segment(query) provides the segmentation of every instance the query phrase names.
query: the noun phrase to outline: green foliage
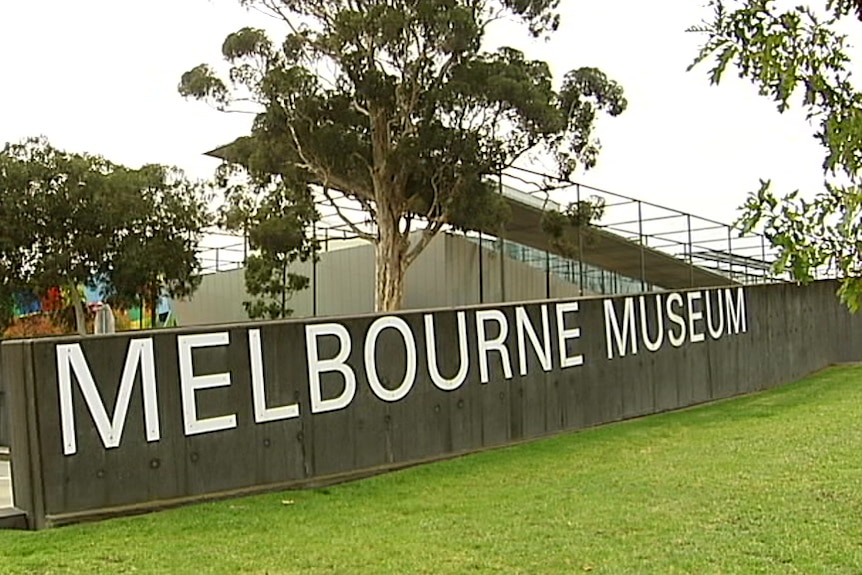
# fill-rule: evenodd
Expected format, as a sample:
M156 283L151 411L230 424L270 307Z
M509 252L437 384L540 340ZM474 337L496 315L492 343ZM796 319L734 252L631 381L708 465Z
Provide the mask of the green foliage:
M692 66L711 59L710 81L718 84L729 66L733 66L741 77L752 81L762 95L773 99L781 113L793 105L802 106L810 122L818 127L815 136L827 151L823 163L825 186L812 200L806 200L796 192L779 198L769 190L769 182L762 182L760 189L747 198L741 222L746 231L760 227L779 250L777 271L789 271L800 282L811 281L818 267L830 266L839 271L842 279L841 298L855 311L862 303L862 269L859 253L861 247L859 198L862 188L859 173L862 168L862 94L857 90L851 77L848 36L841 31L847 17L862 17L862 4L856 0L827 0L817 9L805 5L782 11L773 0L746 0L729 7L726 1L712 0L713 15L710 20L692 30L706 35L707 39Z
M113 239L108 245L107 256L99 271L108 281L109 291L103 296L121 308L153 301L162 294L177 298L189 297L200 284L200 266L196 253L202 229L210 223L210 216L207 209L209 197L200 184L188 182L179 171L161 166L148 165L138 170L116 169L113 175L112 189L117 196L125 198L110 220L115 229Z
M529 32L540 37L558 28L557 0L432 0L345 2L337 0L240 0L242 4L268 13L285 23L286 36L280 44L269 40L262 30L245 28L227 37L221 51L229 66L226 80L220 79L209 65L199 65L182 76L179 89L182 95L208 101L220 108L255 103L258 111L251 135L220 151L225 159L245 165L254 177L275 173L310 186L338 190L361 205L378 229L372 234L353 225L353 232L378 244L378 308L391 309L401 305L404 271L444 225L478 230L491 221L495 227L508 216L503 200L489 181L529 153L541 153L557 160L562 175L593 166L600 147L593 133L599 112L616 116L627 107L621 87L594 68L583 68L566 73L558 91L546 62L528 59L521 51L506 47L491 51L482 49L488 25L507 16L524 23ZM416 219L427 222L419 239L409 237Z
M225 203L221 211L221 223L226 229L241 232L248 240L253 253L246 258L244 272L246 292L255 298L242 303L251 319L280 319L292 315L293 310L286 305L293 294L310 286L308 277L289 271L292 264L316 259L318 245L311 232L313 224L318 218L310 193L306 185L280 176L269 176L262 179L252 179L240 166L225 163L218 170L218 180L226 190Z
M21 290L41 293L53 286L74 286L105 281L110 287L104 297L118 307L141 303L142 298L164 291L173 296L187 296L197 287L199 266L195 253L202 227L208 223L206 194L202 186L188 182L177 170L151 165L135 170L114 164L100 157L66 152L53 148L45 139L30 139L18 144L7 144L0 152L0 289L4 296Z
M219 80L213 76L213 71L207 66L201 65L183 74L182 78L180 91L182 95L186 96L195 95L204 95L217 103L219 108L223 109L228 99L226 86Z
M292 293L309 288L309 278L299 274L288 272L288 258L282 254L273 255L268 253L264 255L252 255L246 260L245 275L246 289L251 296L261 296L256 299L243 301L243 306L251 319L279 319L291 316L294 310L287 306L287 301Z
M583 243L593 243L590 227L603 217L605 206L605 199L596 195L589 198L568 204L562 211L550 210L544 212L541 222L542 230L548 235L550 245L563 255L572 258L577 258Z
M38 314L30 316L19 318L13 321L2 331L2 339L14 339L29 338L43 336L50 336L63 335L68 333L67 329L48 314Z

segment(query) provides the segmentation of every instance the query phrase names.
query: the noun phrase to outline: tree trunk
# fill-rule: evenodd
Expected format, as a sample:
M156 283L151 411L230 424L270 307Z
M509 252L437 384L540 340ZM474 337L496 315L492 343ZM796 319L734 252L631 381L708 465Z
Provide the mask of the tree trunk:
M400 229L398 216L385 201L378 203L377 225L378 229L378 240L376 246L376 292L375 309L380 312L391 311L397 311L403 307L404 295L404 278L406 270L406 256L409 245L408 237Z
M404 212L403 206L399 205L403 197L406 178L404 173L394 174L391 155L392 145L390 126L390 119L386 110L372 106L370 108L373 164L372 176L375 198L377 233L375 272L376 278L376 288L375 309L379 312L395 311L402 308L404 297L404 277L407 266L407 254L409 247L409 225L403 232L400 228L401 217Z
M75 314L76 328L78 334L83 336L87 334L85 318L85 313L83 307L83 302L79 292L77 286L70 284L68 287L70 291L70 296Z
M281 295L280 310L279 319L283 319L285 318L287 286L287 256L285 256L282 265Z

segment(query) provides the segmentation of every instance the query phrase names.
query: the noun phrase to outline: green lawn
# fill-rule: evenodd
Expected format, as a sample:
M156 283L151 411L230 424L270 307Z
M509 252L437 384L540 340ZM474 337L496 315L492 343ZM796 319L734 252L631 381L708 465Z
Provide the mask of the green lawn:
M404 471L323 490L281 493L199 505L149 515L38 532L0 532L0 573L311 573L551 573L745 573L862 573L862 368L836 368L774 391L709 406L609 426Z

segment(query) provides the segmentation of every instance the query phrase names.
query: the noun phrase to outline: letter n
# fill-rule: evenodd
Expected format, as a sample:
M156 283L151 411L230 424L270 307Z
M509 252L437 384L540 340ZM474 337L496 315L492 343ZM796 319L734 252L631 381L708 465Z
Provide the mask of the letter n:
M147 442L159 441L160 437L153 345L152 338L130 340L113 412L113 416L109 417L80 345L76 344L56 345L57 370L64 455L71 455L77 453L76 433L72 392L72 376L73 372L105 448L113 448L119 446L131 398L132 391L139 363L141 367L142 390Z

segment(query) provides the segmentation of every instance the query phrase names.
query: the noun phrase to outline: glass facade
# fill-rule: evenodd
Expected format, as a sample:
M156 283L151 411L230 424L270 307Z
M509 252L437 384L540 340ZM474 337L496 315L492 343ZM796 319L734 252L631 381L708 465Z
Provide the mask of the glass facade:
M504 240L504 252L510 258L555 275L564 281L583 287L585 293L608 295L632 294L660 289L638 279L633 278L589 264L566 258L508 240ZM500 239L483 235L481 244L484 249L500 253ZM469 235L467 239L478 244L479 236Z

